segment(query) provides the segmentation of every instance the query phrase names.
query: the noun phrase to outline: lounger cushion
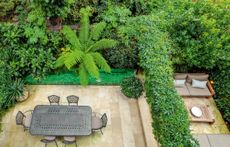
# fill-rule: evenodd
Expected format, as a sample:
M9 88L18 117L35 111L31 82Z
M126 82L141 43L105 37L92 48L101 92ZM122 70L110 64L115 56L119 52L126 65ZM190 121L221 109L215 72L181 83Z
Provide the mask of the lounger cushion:
M192 80L192 87L197 88L202 88L203 89L207 87L206 84L207 86L207 81L201 81L193 79Z
M180 96L190 96L190 94L186 86L186 85L179 87L175 87L177 92Z
M187 88L190 94L190 96L206 96L204 97L208 96L207 97L211 96L211 94L207 86L206 87L202 89L201 88L197 88L191 87L193 86L189 83L186 83Z
M183 87L185 85L185 81L187 80L183 79L185 80L174 80L174 86L177 87Z
M175 73L174 75L174 79L177 80L183 80L187 78L187 74L185 73Z
M187 81L188 83L192 83L192 79L198 80L201 81L207 81L209 76L208 74L204 74L200 73L201 74L188 74Z

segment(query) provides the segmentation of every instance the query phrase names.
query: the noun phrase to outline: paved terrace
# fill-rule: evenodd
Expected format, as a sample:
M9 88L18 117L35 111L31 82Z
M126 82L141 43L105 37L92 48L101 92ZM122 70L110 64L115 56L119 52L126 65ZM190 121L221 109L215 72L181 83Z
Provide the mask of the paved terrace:
M49 104L47 97L48 96L53 94L61 96L60 104L67 105L66 96L71 95L75 95L80 96L79 105L90 105L93 111L101 113L107 113L108 119L108 123L107 127L103 129L104 136L100 134L100 132L91 134L90 136L81 137L77 137L77 141L78 147L149 147L154 147L158 146L152 134L151 122L150 117L149 111L144 98L143 97L138 101L129 99L124 96L121 92L119 86L89 86L85 87L77 86L69 86L65 85L61 86L49 85L45 85L41 86L29 86L30 91L31 93L29 99L24 102L18 103L14 108L10 109L2 121L3 130L0 135L0 147L40 147L45 145L39 140L43 138L40 136L31 136L28 131L24 132L22 127L16 125L15 120L16 115L19 110L24 111L32 109L37 105L45 104ZM58 146L65 146L61 143L61 137L58 141ZM49 147L55 146L55 144L48 144ZM139 106L140 104L142 109L139 110Z

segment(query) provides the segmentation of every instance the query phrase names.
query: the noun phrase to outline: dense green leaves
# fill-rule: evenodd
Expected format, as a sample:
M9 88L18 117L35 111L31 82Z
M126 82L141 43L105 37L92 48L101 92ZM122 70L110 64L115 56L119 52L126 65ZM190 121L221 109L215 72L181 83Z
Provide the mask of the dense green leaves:
M98 41L93 39L99 39L99 36L103 30L106 24L102 23L96 24L96 26L93 26L93 30L92 33L89 33L89 20L90 10L87 6L87 8L81 9L81 14L82 16L80 32L79 33L79 38L76 34L70 27L66 26L65 25L62 31L64 35L64 36L69 43L65 46L71 46L70 50L69 48L65 49L64 50L57 60L55 66L57 68L63 66L63 65L69 69L76 67L78 68L80 77L81 84L84 85L88 84L88 81L89 75L97 79L99 79L99 69L101 69L107 72L110 72L111 70L105 59L100 55L99 50L113 47L117 44L115 40L107 39L102 39Z
M121 90L124 95L130 98L136 98L140 97L143 91L143 87L141 82L138 78L134 77L131 77L123 79L120 86L121 86Z
M173 86L172 72L172 65L169 56L169 52L171 48L171 45L166 33L160 31L158 26L156 26L162 22L158 22L159 19L155 19L157 16L143 16L137 17L130 19L126 25L120 28L120 35L125 37L132 38L137 35L137 44L139 51L140 62L140 66L144 69L145 73L145 88L146 92L147 100L150 105L152 114L153 122L153 131L155 136L158 141L163 147L174 146L184 146L189 147L198 146L197 143L190 133L188 115L183 102L181 98L177 93Z

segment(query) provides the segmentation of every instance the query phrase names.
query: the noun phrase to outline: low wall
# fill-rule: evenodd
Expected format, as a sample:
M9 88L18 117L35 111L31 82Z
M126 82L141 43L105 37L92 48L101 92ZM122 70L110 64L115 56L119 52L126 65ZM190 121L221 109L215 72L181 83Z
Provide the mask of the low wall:
M140 115L142 122L143 130L146 143L146 147L157 147L159 146L157 141L155 140L154 135L152 132L152 121L150 109L148 104L144 96L143 96L141 97L137 100L137 101L139 108Z

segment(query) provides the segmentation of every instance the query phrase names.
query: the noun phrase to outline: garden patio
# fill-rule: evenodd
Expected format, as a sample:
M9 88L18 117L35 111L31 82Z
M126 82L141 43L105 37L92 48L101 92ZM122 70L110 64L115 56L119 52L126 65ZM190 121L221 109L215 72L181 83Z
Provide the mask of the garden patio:
M151 124L150 122L142 122L137 101L129 99L122 94L119 86L87 86L89 87L74 86L62 85L64 86L46 85L39 86L29 86L30 92L31 93L29 99L23 102L19 103L14 107L9 110L5 116L2 121L2 130L0 137L1 147L39 147L44 145L40 140L44 137L40 136L31 136L28 130L24 132L22 126L17 126L15 120L16 115L19 110L24 111L32 109L37 105L49 105L49 100L48 102L47 96L54 94L61 96L60 105L68 105L65 97L72 94L80 97L79 101L79 105L90 105L94 112L106 113L108 117L108 124L106 128L103 128L103 136L100 132L96 132L88 136L81 136L77 137L77 143L78 147L113 147L115 143L117 147L146 147L146 141L145 136L149 138L147 140L150 147L155 146L156 142L152 135ZM150 115L149 111L148 113L144 112L142 114L145 121L148 121ZM145 129L145 135L144 134L142 123L146 123L145 127L149 125L150 129ZM61 141L61 138L59 138L58 143L59 146L64 146ZM142 101L142 103L143 108L147 106ZM55 146L54 142L53 144L48 145L51 146Z
M191 147L212 147L217 145L219 140L224 139L224 146L230 146L228 141L230 126L230 54L229 50L230 46L230 2L225 0L144 0L140 1L134 0L117 1L113 0L86 0L82 1L74 0L1 0L0 5L0 119L1 124L0 139L0 146L7 147L42 146L42 136L51 139L43 142L59 140L57 145L61 146L65 143L74 143L76 135L78 147L91 146L111 147L115 145L119 147L176 147L180 146ZM67 100L71 94L76 101L80 97L79 106L69 106ZM49 106L51 95L55 98L54 103L59 104L60 97L60 106ZM22 113L30 109L34 109L33 114L26 118ZM91 111L101 113L105 117L95 117ZM105 134L91 132L102 128ZM16 125L22 125L29 130L24 132L22 127ZM88 136L80 136L92 133ZM30 94L27 98L28 90ZM61 142L65 138L69 139Z

